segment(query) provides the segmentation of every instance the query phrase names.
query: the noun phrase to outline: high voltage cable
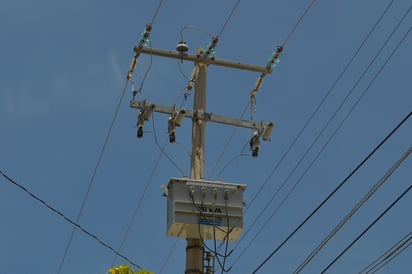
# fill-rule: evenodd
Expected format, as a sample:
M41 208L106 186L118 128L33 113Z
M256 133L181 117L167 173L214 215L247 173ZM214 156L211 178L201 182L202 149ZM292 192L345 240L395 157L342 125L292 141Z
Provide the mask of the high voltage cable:
M177 170L181 173L182 177L185 177L184 171L180 168L176 162L166 153L165 148L166 145L163 146L165 147L161 147L158 141L157 135L156 133L155 122L155 118L154 120L155 115L153 115L152 118L152 124L154 135L154 139L156 144L160 151L160 153L164 154L165 156Z
M95 177L104 153L115 122L122 102L123 100L128 83L128 79L125 84L120 97L108 131L104 140L104 142L99 154L96 164L91 177L84 197L78 214L76 218L75 224L72 230L61 261L59 267L58 273L61 273L62 269L73 239L77 226L79 222L85 206L87 200L91 189L94 183Z
M171 248L172 249L170 249L165 261L164 262L161 267L158 274L162 274L167 264L170 259L172 254L173 254L174 249L175 249L178 242L179 238L176 238Z
M0 170L0 174L10 182L22 190L27 194L55 213L62 217L63 219L79 229L87 235L94 239L100 244L119 256L132 265L140 269L144 269L141 266L135 263L126 257L115 250L114 248L107 244L97 236L94 234L88 231L77 223L69 218L60 211L53 207L43 200L41 199L31 192L25 187L18 183L14 180L9 177L4 173Z
M154 165L146 183L142 193L139 199L132 215L128 224L128 226L125 232L120 245L119 246L117 250L118 250L119 253L123 247L125 243L138 211L139 210L146 193L150 184L151 184L153 177L157 169L159 163L163 154L163 152L168 142L167 138L164 144ZM117 260L117 256L115 256L112 262L112 268Z
M118 104L111 124L107 134L102 148L100 153L94 170L87 189L86 193L82 202L81 208L78 215L76 219L76 225L79 221L85 206L85 204L88 198L89 193L94 182L94 179L96 174L102 158L109 138L113 127L125 93L129 80L129 78L125 84ZM58 273L60 274L62 270L64 263L66 257L70 248L75 232L77 226L74 226L72 231L67 245L65 249L64 254L59 267ZM153 25L162 4L164 0L161 0L158 5L156 10L152 18L150 25ZM151 67L151 62L149 67L144 76L140 89L141 89L144 81Z
M312 114L288 148L282 156L277 164L276 164L267 178L255 194L249 203L247 210L252 205L263 189L268 183L272 177L278 169L304 132L324 104L331 93L337 84L343 76L356 57L378 25L394 1L392 0L387 6L361 43L361 45L357 49L336 79ZM256 221L263 215L264 211L268 208L270 204L285 185L288 180L294 172L298 167L313 146L330 123L349 96L354 89L346 96L346 97L334 114L330 119L321 132L306 151L299 162L295 166L288 176L278 189L264 208L252 223L251 229L257 222ZM247 235L250 230L250 227L242 236L241 240ZM240 241L235 245L237 246Z
M214 174L223 157L224 154L232 140L236 132L238 127L234 127L230 135L221 152L210 173L209 178L211 178ZM244 116L250 104L250 102L248 102L245 107L239 119L243 119Z
M306 15L310 10L315 2L316 2L316 0L312 0L307 7L304 12L298 20L292 29L289 33L282 45L284 47L289 40L290 38L296 30Z
M294 190L318 158L333 138L356 107L360 101L383 70L383 69L392 57L399 47L402 44L412 28L410 28L405 34L401 40L397 45L385 62L381 67L369 84L343 119L326 142L321 149L316 155L309 165L302 174L292 187L278 206L256 234L252 241L247 245L246 250L257 236L269 222L277 212L286 200ZM269 204L273 201L274 197L273 195L271 199L266 205L265 210ZM309 150L313 146L313 142ZM274 194L276 195L279 191ZM325 128L321 131L323 132ZM320 135L318 135L317 140ZM303 158L301 158L300 163ZM259 216L263 215L261 213ZM361 77L366 73L364 73ZM331 121L330 119L328 123Z
M150 25L153 25L156 18L163 3L163 0L160 0L155 12L152 18Z
M355 206L341 221L322 241L298 267L293 273L300 273L329 241L333 237L336 235L336 234L346 223L357 211L387 180L393 173L402 163L412 152L412 147L410 147L404 154L393 166L376 185L372 187L372 188Z
M363 273L367 274L370 273L374 273L391 261L392 259L396 257L412 244L412 232L411 232L406 235L383 254L378 258L371 263L360 271L359 272L360 274Z
M332 192L306 217L302 223L294 229L292 233L288 235L284 241L277 247L273 251L254 271L253 273L255 273L262 267L296 234L297 230L298 231L305 225L307 221L313 217L317 212L344 184L365 164L376 152L380 147L384 145L389 138L409 119L412 114L410 111L397 126L377 145L361 162Z
M229 15L223 25L218 35L216 36L220 37L227 25L233 14L240 2L240 0L237 0L237 1L233 7Z
M349 67L352 63L371 35L394 1L392 0L389 4L385 9L379 18L363 40L361 44L350 59L341 72L319 104L304 125L288 148L274 168L272 170L270 174L261 186L248 204L248 209L253 203L257 197L283 162L286 157L299 139L303 133L312 121L315 116L323 105L337 84L346 72Z
M359 239L371 229L383 216L394 206L412 189L412 185L410 185L397 199L380 214L368 227L351 242L334 260L321 272L322 274L326 272L331 266L345 254Z
M284 47L288 41L302 21L307 14L309 12L316 0L312 0L308 6L306 8L304 12L295 24L294 26L289 33L282 45ZM236 126L232 131L231 135L230 136L223 149L222 149L217 161L210 174L209 177L212 177L218 165L222 159L223 156L236 132L237 128ZM246 106L240 117L241 120L250 104L250 100ZM253 198L249 204L249 206L252 204L254 199ZM238 1L235 6L234 8L236 8L239 1ZM222 29L221 33L224 30Z

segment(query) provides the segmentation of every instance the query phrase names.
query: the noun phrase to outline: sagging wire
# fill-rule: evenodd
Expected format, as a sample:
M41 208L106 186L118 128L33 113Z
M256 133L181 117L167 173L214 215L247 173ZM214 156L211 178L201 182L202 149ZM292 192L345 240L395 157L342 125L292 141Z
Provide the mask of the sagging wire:
M239 155L237 155L227 162L223 167L219 173L218 172L217 178L220 178L221 175L225 169L229 166L237 159L244 156L250 156L249 154L245 154L244 151L248 145L249 143L249 141L247 141L243 147Z
M135 263L116 250L98 237L94 234L90 232L73 220L68 217L63 213L57 209L52 206L48 203L34 194L25 187L14 180L0 170L0 173L5 179L19 188L31 197L56 214L60 216L67 222L71 224L79 229L84 233L90 237L96 240L98 243L126 261L130 264L140 269L144 269L141 266Z
M163 153L167 159L171 162L173 166L181 172L183 178L185 175L183 171L171 157L166 153L165 148L166 147L161 147L158 141L155 126L155 120L154 116L156 115L153 115L152 118L152 125L154 134L154 138L155 142L159 149L162 155Z

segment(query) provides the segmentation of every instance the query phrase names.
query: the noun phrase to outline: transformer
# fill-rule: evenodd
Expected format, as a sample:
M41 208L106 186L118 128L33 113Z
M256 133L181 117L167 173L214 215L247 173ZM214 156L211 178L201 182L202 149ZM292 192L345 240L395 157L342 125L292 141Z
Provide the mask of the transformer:
M244 204L243 193L247 185L226 183L219 181L213 181L197 180L185 178L171 178L167 187L165 194L167 197L167 235L170 236L205 240L236 241L243 230L243 212Z

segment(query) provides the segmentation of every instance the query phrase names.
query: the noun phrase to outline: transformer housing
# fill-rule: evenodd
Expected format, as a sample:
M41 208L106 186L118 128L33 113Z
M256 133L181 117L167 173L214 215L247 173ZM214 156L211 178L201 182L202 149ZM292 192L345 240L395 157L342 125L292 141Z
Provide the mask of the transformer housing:
M247 185L226 183L219 181L215 181L197 180L185 178L171 178L167 187L167 235L177 237L208 240L222 240L236 241L243 230L243 212L244 204L243 193Z

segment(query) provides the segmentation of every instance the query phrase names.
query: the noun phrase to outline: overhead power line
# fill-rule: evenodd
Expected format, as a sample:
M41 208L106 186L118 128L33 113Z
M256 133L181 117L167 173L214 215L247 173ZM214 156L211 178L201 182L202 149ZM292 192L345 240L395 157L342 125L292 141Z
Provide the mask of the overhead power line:
M125 243L132 226L139 210L142 204L144 198L151 183L161 159L164 150L168 142L167 138L161 150L153 167L146 183L135 208L129 221L125 232L123 236L120 244L117 250L118 250L119 253L122 249ZM111 268L112 267L113 267L117 259L117 256L115 256L112 262Z
M396 200L379 215L368 227L351 242L334 260L320 273L324 273L338 260L359 240L362 237L385 215L386 215L389 210L394 206L412 189L412 185L410 185Z
M111 122L110 126L106 135L95 166L92 173L86 192L82 201L81 207L75 221L75 225L74 225L72 230L67 244L61 261L59 267L58 273L60 274L63 268L64 263L71 245L76 229L81 217L90 193L92 187L94 183L96 175L102 159L113 128L122 102L125 94L126 89L128 84L128 79L125 84L120 97Z
M223 25L218 35L219 38L222 34L228 23L235 11L240 2L240 0L237 0L237 1L233 7L231 11Z
M305 10L301 16L297 21L294 26L288 34L287 38L286 38L281 47L283 50L283 48L291 37L312 7L316 0L312 0ZM236 132L237 128L238 127L234 127L231 134L230 135L227 142L225 143L224 147L221 151L217 161L216 161L214 166L209 176L211 178L214 174L217 167L220 163L223 157L223 156ZM263 78L267 75L265 74L261 74L258 79L256 83L255 87L252 92L254 95L252 96L256 96L257 90L261 87L263 83ZM245 108L240 117L242 120L249 106L254 107L252 106L251 105L251 101L250 101L246 104ZM255 197L254 197L249 204L249 207L253 202L255 198ZM236 8L239 1L235 5L234 9ZM223 27L222 30L223 32Z
M373 186L371 190L358 202L355 206L342 220L322 241L310 254L298 267L293 273L300 273L329 241L333 238L336 234L346 223L357 211L387 180L393 173L402 163L412 152L412 147L410 147L404 154L393 166L375 186Z
M360 271L359 272L360 274L364 273L366 274L371 273L375 273L380 269L383 267L393 259L399 255L405 250L412 244L412 232L411 232L406 235L389 249L383 254L382 255Z
M269 256L265 258L261 264L255 269L253 273L257 273L280 249L308 222L328 201L329 199L333 197L340 188L345 185L348 180L372 157L386 142L410 117L412 115L412 111L409 114L405 116L401 122L377 145L360 163L326 198L298 225L293 231L280 245L275 248Z
M138 269L143 269L141 266L135 263L129 259L125 256L116 251L115 249L106 243L97 236L94 234L88 231L77 223L77 222L72 220L65 215L60 211L53 207L43 200L31 192L25 187L9 177L5 173L0 170L0 174L8 181L22 190L31 197L39 202L44 206L53 212L60 216L66 221L82 231L83 232L90 237L96 240L99 244L103 246L122 258L129 263L135 267L140 268Z
M303 20L307 13L309 12L313 5L316 1L317 0L312 0L307 7L292 29L289 33L285 40L282 44L283 48L289 40L300 24Z
M412 28L410 28L403 37L378 71L351 108L326 142L322 147L299 178L288 192L263 225L260 230L256 233L254 237L249 243L245 249L241 254L242 255L245 251L263 230L274 216L304 177L322 153L356 107L360 101L366 93L383 70L389 61L400 46L404 41ZM253 222L252 226L249 228L243 236L243 238L257 222L257 221L263 214L265 210L269 208L270 205L274 200L277 195L292 175L314 145L319 138L326 129L338 111L337 109L334 114L327 123L315 139L288 176L283 182L277 191L273 194L271 198L266 204L263 210L260 211L260 212ZM354 89L358 84L372 64L377 57L377 54L368 66L344 100L345 101L347 100L349 95ZM342 102L338 109L342 106L344 102ZM382 47L378 53L378 54L383 49ZM390 36L390 38L393 34L393 31ZM408 12L411 10L409 8ZM389 41L387 40L385 44Z
M285 159L291 150L295 145L321 108L324 104L331 93L352 63L356 57L378 25L392 4L394 0L392 0L385 9L380 16L363 40L361 44L357 49L343 69L328 91L314 111L304 125L288 148L282 156L279 161L274 167L267 178L254 195L248 204L248 208L253 204L256 199L278 169Z

